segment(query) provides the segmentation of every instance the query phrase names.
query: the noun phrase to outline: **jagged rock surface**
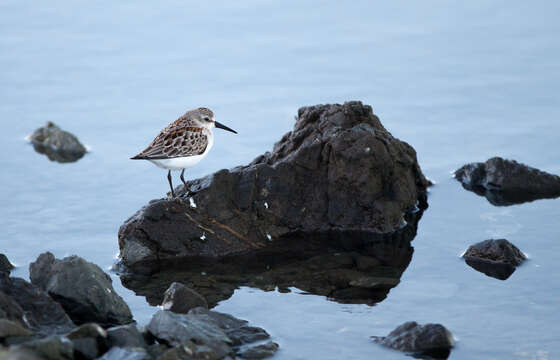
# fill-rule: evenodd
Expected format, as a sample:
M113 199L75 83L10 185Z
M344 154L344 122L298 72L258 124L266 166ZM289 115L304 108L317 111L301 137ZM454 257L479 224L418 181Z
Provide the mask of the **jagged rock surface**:
M371 337L374 341L390 348L408 353L432 355L436 358L447 358L449 351L453 348L455 341L451 333L443 326L439 324L430 324L420 325L413 321L407 322L399 326L385 337Z
M405 213L426 204L426 188L429 184L419 168L414 150L410 145L395 138L385 129L370 107L358 102L349 102L342 105L321 105L301 108L293 131L284 135L271 152L258 157L249 165L220 171L207 177L189 182L189 187L196 193L187 200L182 189L178 191L183 196L176 200L164 199L152 201L124 223L119 230L119 246L123 264L140 272L150 272L166 261L195 256L214 258L250 252L267 246L270 242L298 232L321 232L354 230L384 232L391 232L403 226Z
M521 263L527 259L526 255L521 252L515 245L505 239L491 239L480 242L469 247L463 256L467 264L476 270L482 272L487 275L502 280L506 280L515 270Z
M14 320L29 328L40 335L49 334L60 334L71 330L75 326L60 304L56 302L42 289L20 278L9 278L6 273L0 273L0 315L4 313L6 318L10 320Z
M132 322L132 317L129 307L113 288L111 278L98 266L77 256L71 256L60 260L55 258L53 254L48 252L40 255L36 261L30 264L30 281L46 291L58 302L62 305L76 324L83 324L89 322L95 322L105 327L124 324Z
M455 171L455 178L462 183L464 188L487 198L490 203L499 206L511 205L546 198L554 198L560 196L560 177L547 173L512 160L508 160L498 157L494 157L483 163L471 163L466 165Z

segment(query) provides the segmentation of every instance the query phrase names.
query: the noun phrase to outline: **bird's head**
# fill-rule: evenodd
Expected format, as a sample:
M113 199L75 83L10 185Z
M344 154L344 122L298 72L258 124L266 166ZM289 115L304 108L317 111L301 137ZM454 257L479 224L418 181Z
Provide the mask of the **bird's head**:
M216 128L223 129L237 134L238 133L234 130L216 121L215 121L213 112L209 108L200 108L188 111L184 116L187 116L201 127L209 129Z

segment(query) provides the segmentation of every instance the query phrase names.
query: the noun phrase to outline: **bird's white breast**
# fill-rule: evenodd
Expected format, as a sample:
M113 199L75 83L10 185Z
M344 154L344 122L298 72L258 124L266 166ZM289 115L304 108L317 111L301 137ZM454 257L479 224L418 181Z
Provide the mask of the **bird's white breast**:
M159 167L170 170L178 170L187 169L192 167L199 163L203 159L204 159L212 147L213 145L213 134L209 130L207 134L208 138L208 142L207 146L205 150L202 154L198 155L189 156L183 157L177 157L166 159L162 159L148 160Z

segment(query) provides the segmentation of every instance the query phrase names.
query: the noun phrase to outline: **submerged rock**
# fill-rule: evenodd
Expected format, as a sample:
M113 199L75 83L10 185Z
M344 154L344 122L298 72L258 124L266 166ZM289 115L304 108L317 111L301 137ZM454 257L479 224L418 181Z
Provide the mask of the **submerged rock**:
M488 160L484 163L474 163L468 164L455 171L455 178L461 182L464 188L487 198L490 203L499 206L503 206L515 204L546 198L555 198L560 196L560 177L547 173L512 160L506 160L499 157L495 157Z
M30 281L45 290L58 302L62 305L76 324L83 324L89 322L95 322L105 327L124 324L132 322L132 316L129 308L122 298L114 291L111 278L96 265L76 256L67 257L61 260L55 259L54 255L48 252L40 255L36 261L30 264Z
M372 337L373 341L396 350L437 359L446 359L454 345L455 341L450 331L440 324L430 324L420 325L415 322L406 322L398 327L385 337Z
M0 272L7 272L9 273L14 267L10 262L6 256L5 254L0 253Z
M165 291L162 306L164 310L169 310L176 313L188 313L191 309L199 307L209 308L205 298L195 291L178 282L173 282L167 290Z
M468 265L477 270L489 276L502 280L506 280L527 257L514 245L505 239L489 239L470 246L464 254L463 257Z
M419 168L414 149L408 144L393 137L383 126L370 107L358 102L349 102L342 105L322 105L300 108L293 131L284 135L271 152L260 156L249 165L221 171L201 179L190 181L189 186L195 194L189 198L153 200L124 223L119 230L119 246L122 263L137 272L153 272L161 265L177 259L196 256L217 258L252 252L297 233L313 233L335 231L372 231L384 233L395 231L404 225L404 214L415 209L417 205L426 206L426 188L429 184ZM184 195L184 189L176 192Z
M76 137L70 133L62 130L52 122L47 122L46 126L38 129L30 136L30 140L33 145L35 150L39 153L47 155L51 161L56 161L61 163L74 162L83 157L87 151L86 147L80 143Z
M24 326L28 327L39 335L66 333L75 327L74 323L70 319L60 304L54 301L45 291L21 278L9 278L0 274L0 294L4 293L0 298L0 305L7 304L5 313L9 314L5 317L17 321ZM17 307L12 305L17 303ZM5 310L4 305L1 310Z

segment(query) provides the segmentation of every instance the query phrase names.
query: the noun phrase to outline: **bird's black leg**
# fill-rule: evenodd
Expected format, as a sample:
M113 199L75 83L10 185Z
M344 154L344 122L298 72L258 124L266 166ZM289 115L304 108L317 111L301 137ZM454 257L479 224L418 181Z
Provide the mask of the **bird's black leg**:
M169 183L171 191L172 197L175 198L175 196L172 183L171 171L169 169L168 173L168 176L167 176Z
M180 176L181 181L183 182L185 195L188 197L189 193L190 195L190 190L185 181L184 176L185 169L183 169Z

